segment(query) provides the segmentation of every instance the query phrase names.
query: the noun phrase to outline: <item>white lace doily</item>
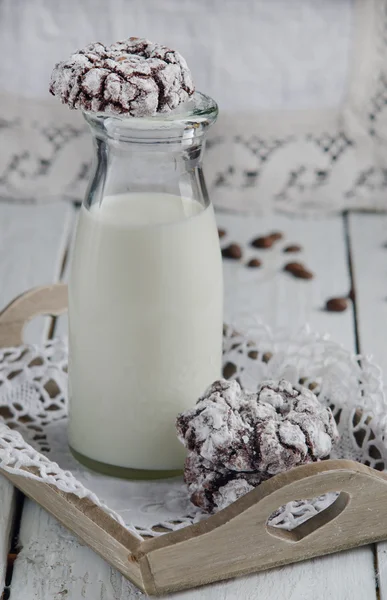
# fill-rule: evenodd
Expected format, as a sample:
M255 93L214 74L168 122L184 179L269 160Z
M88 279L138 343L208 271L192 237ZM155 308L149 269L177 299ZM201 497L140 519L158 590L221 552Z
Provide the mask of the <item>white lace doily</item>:
M207 517L191 504L182 479L147 482L126 481L97 474L87 470L74 459L68 450L66 432L67 406L67 343L62 340L55 340L43 346L24 346L0 350L0 465L4 470L53 484L63 491L90 498L125 525L138 537L162 535L163 532L181 528ZM293 383L300 381L317 393L321 402L331 406L337 421L341 438L331 457L353 459L383 471L387 463L387 405L384 397L380 369L366 357L354 356L326 337L315 334L306 328L290 339L284 331L273 332L259 322L241 324L238 330L248 332L243 335L229 327L225 327L224 346L224 376L237 378L243 387L253 390L262 379L278 379L283 377ZM314 499L297 499L273 513L270 519L271 525L292 529L332 503L337 494L330 494ZM34 474L27 474L23 467L35 467Z

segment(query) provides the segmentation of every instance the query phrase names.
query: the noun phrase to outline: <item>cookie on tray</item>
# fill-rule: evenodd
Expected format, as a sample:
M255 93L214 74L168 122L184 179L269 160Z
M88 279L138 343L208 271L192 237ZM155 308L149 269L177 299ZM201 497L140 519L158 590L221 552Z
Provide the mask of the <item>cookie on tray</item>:
M179 415L177 419L178 437L190 452L186 462L185 477L193 503L210 512L223 507L244 493L275 474L288 470L296 466L323 459L329 455L333 444L338 438L337 427L330 409L322 405L314 393L299 385L295 386L284 380L262 382L255 393L246 393L236 381L219 380L212 384L199 400L194 408Z

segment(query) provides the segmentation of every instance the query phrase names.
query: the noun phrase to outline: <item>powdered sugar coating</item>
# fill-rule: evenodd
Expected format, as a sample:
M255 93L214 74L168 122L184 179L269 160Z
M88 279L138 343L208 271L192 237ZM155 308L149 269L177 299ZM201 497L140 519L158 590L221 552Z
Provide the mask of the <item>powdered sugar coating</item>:
M278 383L274 382L263 382L258 390L256 407L258 411L253 415L255 434L255 444L257 451L256 468L261 472L273 475L298 465L322 459L328 456L331 450L333 442L338 440L338 430L332 414L329 408L322 406L313 392L301 386L294 386L283 380ZM261 418L262 407L272 407L274 412L270 418Z
M262 481L278 473L306 463L319 460L328 456L334 442L338 440L338 431L331 410L321 404L313 392L301 386L293 386L285 380L263 382L258 388L257 393L245 393L236 381L219 380L212 384L194 408L179 415L177 419L178 437L190 452L186 461L185 476L193 503L210 512L226 506Z
M185 479L193 504L200 507L207 512L215 512L225 507L256 487L264 478L256 473L245 473L233 471L219 467L215 467L209 462L192 452L187 455L185 466Z
M253 448L251 442L253 431L252 425L245 418L241 411L242 405L247 398L236 381L219 380L214 383L199 400L194 408L179 415L177 421L178 437L189 450L194 451L204 459L238 471L254 471Z
M313 392L301 386L294 387L284 380L278 382L268 381L262 383L255 394L246 393L242 391L237 381L220 380L214 383L199 400L194 408L178 416L177 425L179 438L186 447L212 463L237 471L257 471L272 475L297 465L326 457L330 452L333 440L337 438L337 429L330 409L321 405Z
M132 37L107 47L100 43L91 44L71 55L69 59L56 65L51 76L50 92L71 108L111 114L126 114L136 117L152 116L158 113L168 112L187 100L195 92L190 71L185 60L179 53L164 46L150 42L149 40Z

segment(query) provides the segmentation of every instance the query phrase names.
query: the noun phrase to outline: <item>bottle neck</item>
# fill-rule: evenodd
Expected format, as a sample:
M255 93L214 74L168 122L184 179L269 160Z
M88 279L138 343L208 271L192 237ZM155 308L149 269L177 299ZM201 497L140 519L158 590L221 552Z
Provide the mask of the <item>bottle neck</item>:
M87 206L102 201L103 197L126 193L165 193L183 196L198 200L204 204L208 203L201 167L207 130L216 118L217 108L212 100L211 110L207 107L206 111L191 111L146 119L141 119L114 117L98 114L85 113L85 117L92 131L95 149L94 169L85 202ZM202 97L209 103L207 97Z

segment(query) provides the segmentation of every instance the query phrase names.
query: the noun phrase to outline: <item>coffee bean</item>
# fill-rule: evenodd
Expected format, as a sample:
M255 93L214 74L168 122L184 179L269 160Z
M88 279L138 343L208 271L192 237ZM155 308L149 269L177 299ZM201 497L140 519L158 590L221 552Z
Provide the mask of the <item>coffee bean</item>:
M340 297L342 298L332 298L326 301L325 309L330 312L342 312L346 310L348 306L348 301L346 298Z
M312 382L308 384L308 389L312 391L316 389L318 387L318 383L316 382ZM308 379L309 378L303 377L299 379L298 383L303 386L307 385Z
M270 248L272 247L275 240L269 236L263 236L256 238L251 242L251 246L255 248L265 249Z
M271 233L270 233L268 237L270 237L273 241L277 241L282 239L284 236L283 232L275 231Z
M218 228L218 234L219 238L223 238L226 234L226 230Z
M246 266L250 268L257 268L261 267L262 263L259 259L255 258L253 258L248 262Z
M295 253L303 251L301 246L296 244L292 244L285 247L283 250L284 253Z
M256 350L250 350L248 353L248 357L254 360L256 360L258 356L258 351Z
M302 263L294 262L289 262L291 263L287 263L284 267L284 270L292 274L294 277L304 279L312 279L314 276L314 274L305 268L305 267Z
M229 379L237 372L237 368L235 364L231 362L228 362L224 365L223 370L223 376L225 379Z
M306 269L303 269L303 270L292 272L293 276L297 278L309 280L314 278L314 274Z
M254 239L251 243L252 247L263 249L271 248L275 242L283 238L283 232L275 231L265 236L261 236Z
M242 250L240 246L237 244L233 243L228 246L222 249L222 256L229 259L238 260L242 258Z
M267 352L262 355L262 362L267 363L269 362L273 355L271 352Z

